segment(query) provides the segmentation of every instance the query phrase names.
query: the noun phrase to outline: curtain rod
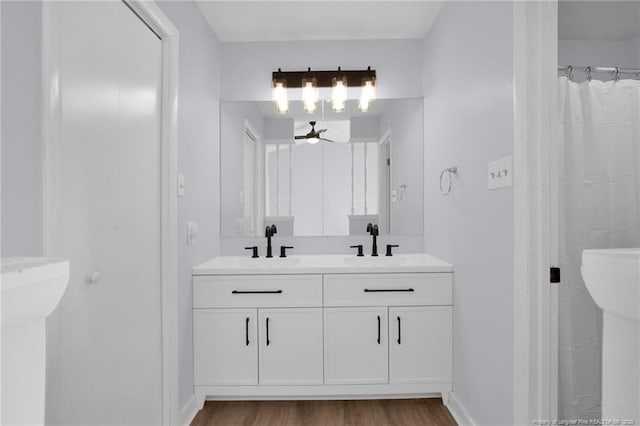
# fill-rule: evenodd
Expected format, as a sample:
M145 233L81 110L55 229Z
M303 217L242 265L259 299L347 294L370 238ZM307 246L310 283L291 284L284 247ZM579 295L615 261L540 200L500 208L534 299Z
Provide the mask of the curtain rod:
M640 68L631 68L609 67L582 66L565 65L561 65L557 67L559 72L580 71L587 73L593 73L632 74L640 74Z

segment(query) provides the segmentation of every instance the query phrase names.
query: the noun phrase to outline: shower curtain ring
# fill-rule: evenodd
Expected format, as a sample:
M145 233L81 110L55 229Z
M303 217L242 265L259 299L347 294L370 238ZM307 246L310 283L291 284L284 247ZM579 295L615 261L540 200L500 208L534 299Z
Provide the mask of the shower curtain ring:
M617 82L620 80L619 75L620 68L618 67L616 67L615 70L614 81Z
M569 80L572 80L573 74L573 69L572 65L568 65L567 68L566 75Z
M587 76L587 81L592 81L591 68L591 66L587 66L585 70L585 72Z

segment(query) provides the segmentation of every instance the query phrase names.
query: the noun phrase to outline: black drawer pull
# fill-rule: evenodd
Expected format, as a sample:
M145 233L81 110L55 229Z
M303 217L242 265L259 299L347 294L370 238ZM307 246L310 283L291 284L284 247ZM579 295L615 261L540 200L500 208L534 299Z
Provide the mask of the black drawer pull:
M283 293L283 290L275 290L255 291L250 291L234 290L233 289L232 294L279 294Z
M267 316L266 321L266 345L268 346L270 345L269 330L269 319Z
M365 292L412 292L416 291L412 288L404 289L369 289L365 288L364 291Z
M245 331L246 337L246 345L247 347L250 343L249 338L249 323L250 319L248 316L246 319Z
M380 344L381 342L381 320L380 316L377 316L377 324L378 328L377 329L378 333L377 338L377 343Z
M398 315L397 319L398 323L398 337L397 342L400 346L401 342L401 319Z

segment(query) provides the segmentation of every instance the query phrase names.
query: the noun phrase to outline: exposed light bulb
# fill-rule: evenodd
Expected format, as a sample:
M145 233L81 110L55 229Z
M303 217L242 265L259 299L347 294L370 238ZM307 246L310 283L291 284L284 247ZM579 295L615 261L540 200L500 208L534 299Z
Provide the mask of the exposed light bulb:
M303 79L302 84L302 97L304 105L304 110L308 113L312 113L316 112L319 95L315 78L309 79Z
M332 108L334 112L341 112L345 111L346 101L348 97L347 86L347 81L346 76L342 78L334 78L332 84L333 87L332 92Z
M282 113L287 113L289 109L289 105L287 95L286 86L286 82L282 81L278 81L274 83L272 94L272 98L276 105L277 112Z
M370 105L372 101L376 98L375 88L373 80L365 80L363 86L360 100L359 101L359 109L364 112L369 111Z

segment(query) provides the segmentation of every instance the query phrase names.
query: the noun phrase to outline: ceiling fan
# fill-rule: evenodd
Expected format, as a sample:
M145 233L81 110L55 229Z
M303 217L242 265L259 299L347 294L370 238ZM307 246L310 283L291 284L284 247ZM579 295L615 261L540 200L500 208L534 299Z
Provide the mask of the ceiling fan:
M327 142L334 143L335 141L322 137L322 134L328 130L324 129L315 130L316 121L310 121L311 129L307 134L303 135L297 135L293 138L296 140L304 140L310 144L314 144L319 141L323 141Z

